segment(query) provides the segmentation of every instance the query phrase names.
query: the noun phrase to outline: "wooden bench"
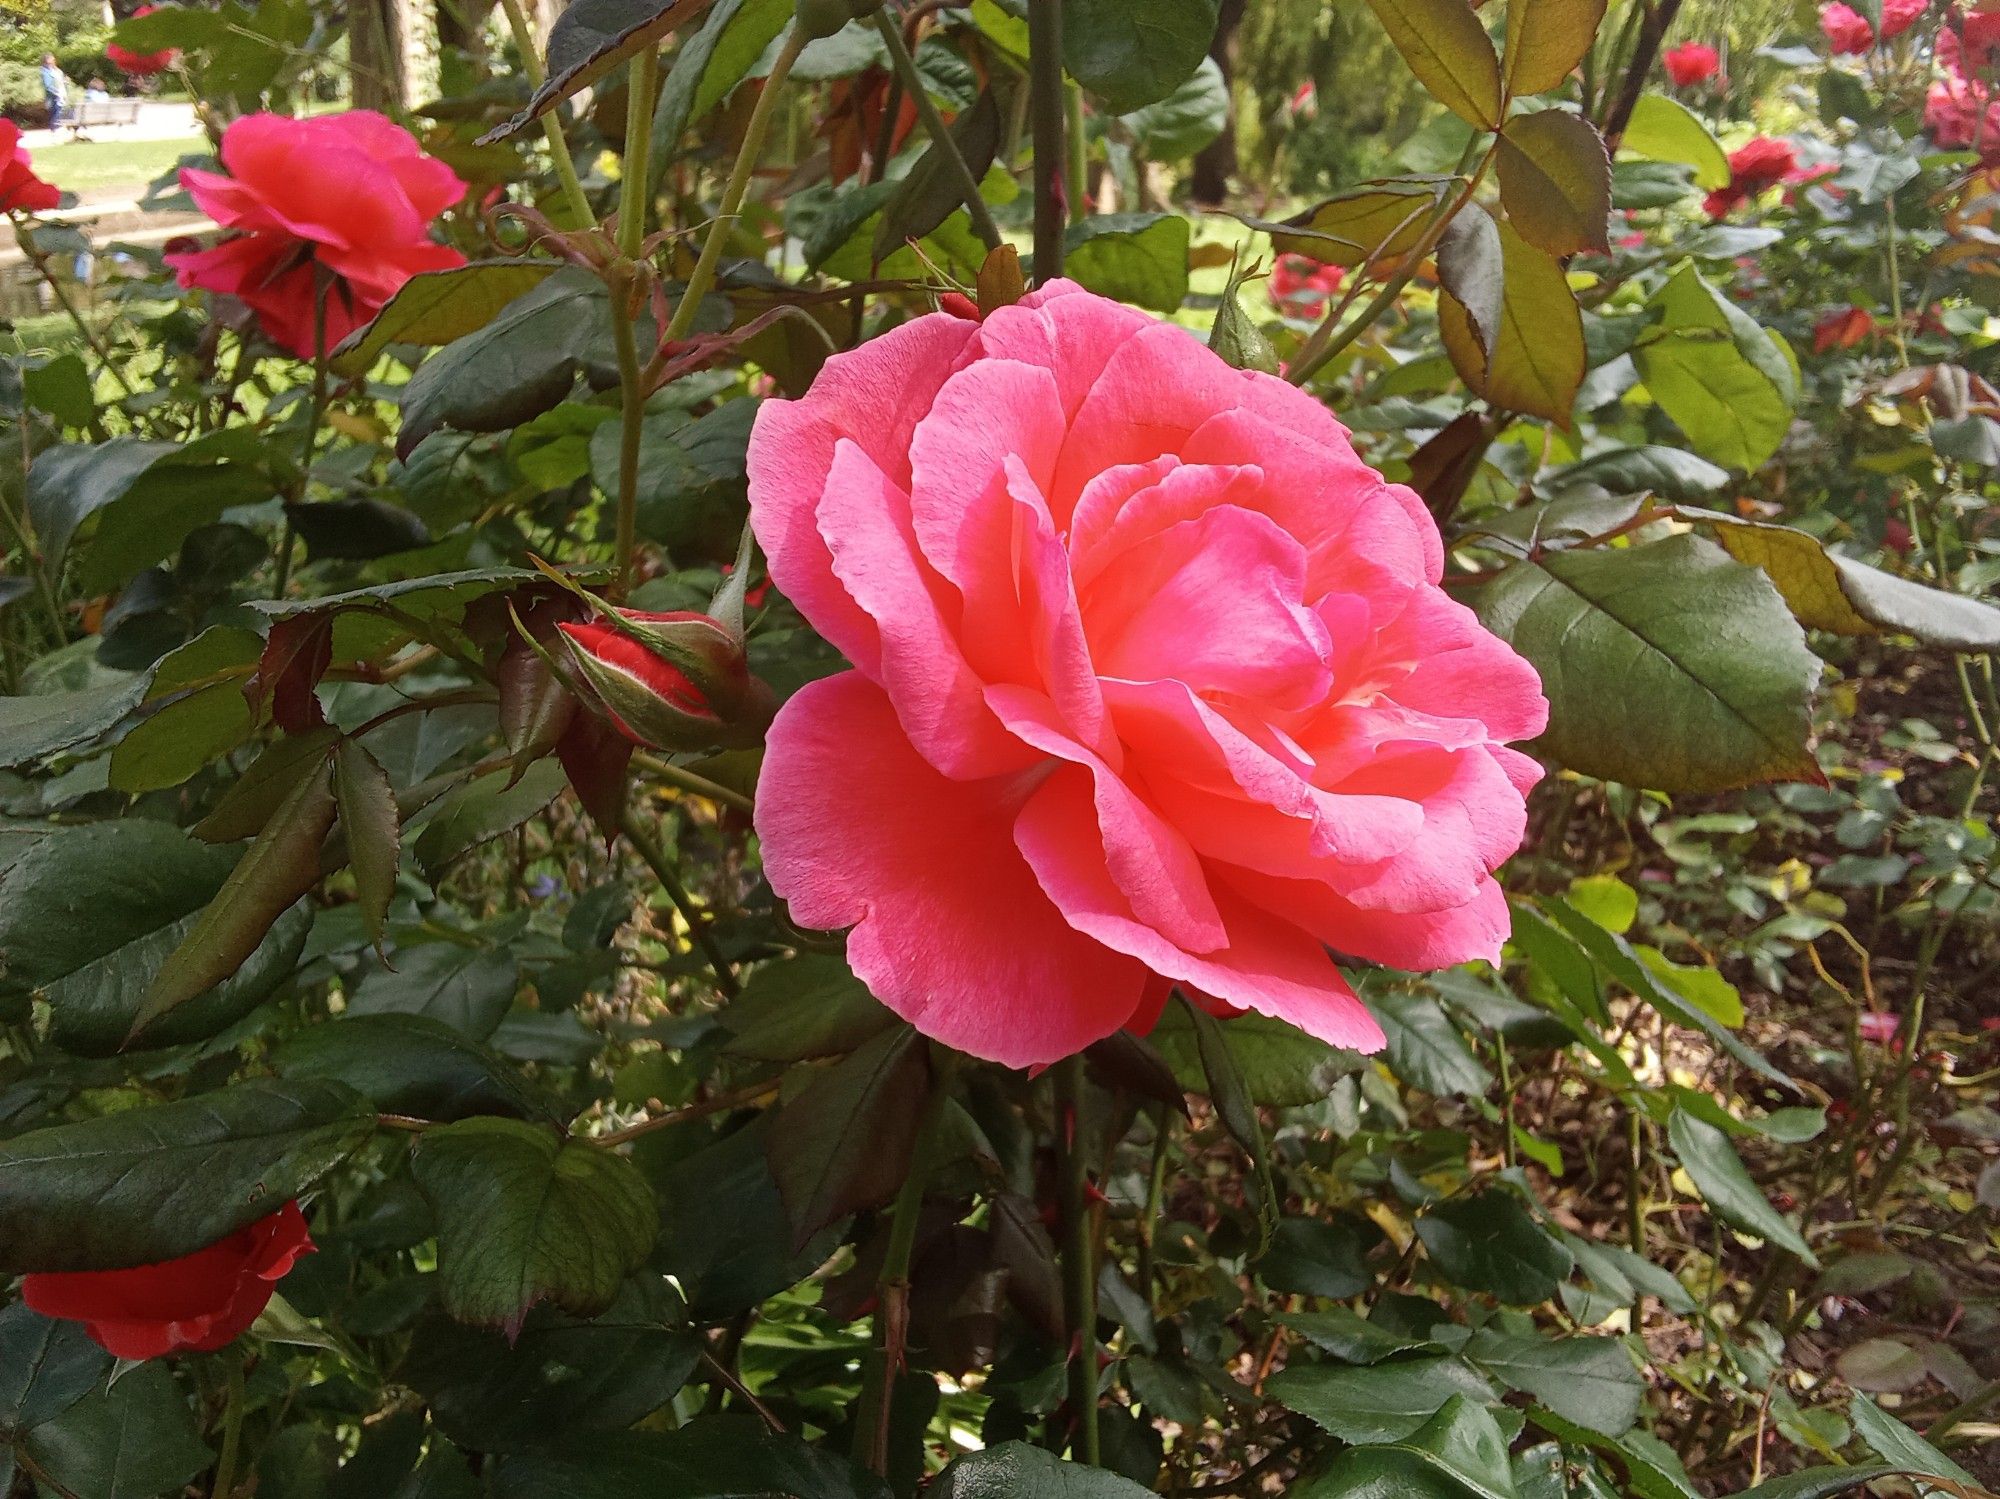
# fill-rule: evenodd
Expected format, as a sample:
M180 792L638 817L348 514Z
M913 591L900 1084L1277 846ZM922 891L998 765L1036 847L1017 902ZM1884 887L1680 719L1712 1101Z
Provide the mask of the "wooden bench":
M72 103L62 124L79 134L94 126L134 125L138 122L142 100L135 98L109 98L96 100L83 98Z

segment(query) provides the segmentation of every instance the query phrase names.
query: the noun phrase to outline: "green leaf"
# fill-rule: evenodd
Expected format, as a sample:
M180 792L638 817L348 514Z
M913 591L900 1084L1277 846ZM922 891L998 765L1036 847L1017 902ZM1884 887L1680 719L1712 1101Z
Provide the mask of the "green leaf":
M1645 958L1644 951L1590 920L1560 899L1545 896L1540 903L1559 930L1578 946L1601 971L1674 1022L1703 1032L1719 1047L1750 1070L1783 1087L1791 1087L1791 1080L1765 1057L1739 1039L1717 1014L1721 1008L1714 993L1700 994L1700 1003L1679 988L1691 971L1667 963L1664 969Z
M110 591L144 568L171 557L190 533L217 520L228 508L269 498L275 489L263 467L261 438L247 427L217 432L184 444L121 438L93 446L56 446L37 455L25 490L28 508L51 565L57 565L80 539L89 544L75 570L78 584L89 592Z
M901 1024L869 1041L838 1064L818 1074L800 1093L784 1102L766 1137L769 1161L791 1225L793 1248L801 1248L825 1227L861 1208L879 1205L894 1195L908 1173L931 1080L927 1044L916 1030Z
M1139 149L1151 160L1172 162L1197 154L1220 136L1229 119L1230 99L1227 83L1213 58L1204 56L1196 71L1167 97L1121 117L1121 123L1131 132Z
M1977 599L1916 583L1829 550L1817 537L1791 527L1740 520L1718 512L1683 510L1683 518L1714 527L1715 538L1730 555L1767 573L1800 623L1809 628L1847 636L1894 634L1911 636L1921 644L1956 651L1991 653L2000 649L2000 609Z
M1283 1325L1305 1337L1316 1347L1349 1364L1372 1365L1410 1354L1435 1354L1447 1351L1428 1338L1398 1333L1366 1319L1345 1307L1332 1307L1322 1311L1294 1311L1283 1314Z
M1634 1431L1621 1438L1610 1438L1574 1423L1543 1407L1537 1406L1529 1409L1529 1419L1537 1426L1566 1444L1606 1454L1625 1468L1629 1487L1620 1491L1642 1499L1700 1499L1674 1452L1645 1432Z
M254 725L243 684L260 656L264 640L254 632L235 625L216 625L162 658L155 668L143 704L144 716L121 737L110 757L110 783L119 790L138 793L179 785L249 738Z
M1398 1077L1435 1097L1484 1096L1495 1080L1468 1047L1450 1017L1427 995L1416 991L1371 988L1368 1004L1385 1031L1389 1064Z
M1843 1350L1834 1361L1834 1371L1853 1389L1874 1393L1905 1394L1925 1382L1929 1374L1923 1354L1909 1344L1894 1338L1876 1337L1864 1339Z
M1269 1248L1256 1262L1256 1273L1271 1290L1284 1294L1297 1294L1344 1300L1363 1294L1375 1283L1375 1274L1366 1261L1369 1250L1380 1241L1380 1232L1367 1222L1346 1215L1333 1219L1290 1217L1280 1219L1273 1232Z
M1547 473L1539 485L1543 491L1557 496L1577 486L1594 486L1622 495L1652 493L1679 500L1696 499L1719 492L1730 483L1730 472L1682 449L1651 445L1611 449Z
M890 1499L888 1485L832 1453L809 1447L797 1437L773 1432L756 1416L704 1416L672 1432L632 1431L579 1437L544 1449L501 1457L493 1484L495 1499L631 1499L635 1495L656 1495L668 1499Z
M134 1039L161 1017L205 993L238 971L265 939L283 913L318 884L321 877L320 852L336 816L330 769L323 763L303 776L238 862L222 886L154 976L138 1006L132 1029Z
M1311 1419L1340 1440L1357 1444L1402 1442L1421 1430L1457 1397L1484 1404L1494 1403L1497 1394L1484 1378L1460 1358L1441 1356L1400 1360L1360 1368L1296 1361L1266 1380L1265 1393L1285 1407Z
M1384 26L1402 56L1428 92L1460 118L1478 128L1490 129L1500 124L1503 114L1499 60L1469 0L1369 0L1370 7Z
M1101 295L1163 313L1176 312L1187 296L1190 224L1183 215L1133 213L1082 218L1070 226L1065 238L1064 274L1086 288Z
M1265 1107L1303 1106L1324 1101L1338 1080L1368 1065L1360 1054L1331 1047L1281 1020L1251 1011L1218 1023L1224 1042L1234 1059L1252 1104ZM1168 1063L1185 1091L1207 1092L1209 1088L1193 1020L1180 1006L1168 1006L1148 1038Z
M236 861L229 852L204 845L165 823L128 819L41 831L0 877L0 953L6 954L0 994L38 999L51 1007L50 1036L63 1050L82 1056L109 1056L132 1039L139 1004L173 952L193 931L205 906L224 886ZM141 1032L137 1043L149 1047L176 1045L212 1036L246 1015L291 976L311 923L310 909L300 904L280 915L270 933L234 972Z
M17 1301L0 1312L0 1443L11 1441L20 1434L57 1417L95 1390L112 1368L112 1357L91 1340L81 1323L44 1317Z
M334 1083L253 1081L184 1100L36 1130L0 1144L0 1270L9 1273L112 1269L173 1259L206 1247L297 1197L366 1140L375 1128L375 1113L354 1091Z
M1532 245L1559 257L1590 250L1609 252L1608 231L1611 202L1610 166L1602 138L1588 121L1565 110L1553 109L1512 117L1500 133L1497 166L1502 203L1515 230Z
M393 1013L357 1014L350 1011L338 1019L304 1027L282 1042L271 1057L272 1066L286 1079L331 1081L350 1087L381 1111L445 1123L485 1114L549 1121L549 1106L497 1055L444 1022L427 1015Z
M653 1177L662 1212L661 1240L653 1264L684 1288L693 1321L708 1324L723 1322L799 1282L819 1267L838 1242L838 1234L828 1229L801 1250L793 1249L785 1209L767 1159L768 1114L709 1145L663 1154Z
M200 1439L189 1404L164 1364L150 1361L121 1376L105 1392L88 1396L54 1419L30 1431L22 1443L27 1456L73 1499L149 1499L181 1488L214 1463L213 1455Z
M87 744L113 728L140 702L145 689L145 678L137 676L82 690L0 698L0 769L21 766Z
M1321 1477L1291 1491L1296 1499L1360 1499L1364 1496L1393 1496L1397 1499L1517 1499L1506 1437L1492 1414L1481 1404L1457 1394L1429 1421L1405 1441L1391 1445L1361 1447L1339 1455Z
M461 855L516 828L542 813L560 794L568 783L559 763L552 759L537 760L511 786L503 775L484 775L444 797L416 839L413 852L426 874L434 880Z
M524 109L480 138L479 144L490 144L518 133L562 101L596 82L642 50L655 50L671 31L706 12L712 0L576 0L559 15L550 30L546 47L546 80L535 92Z
M1510 1336L1482 1328L1469 1343L1464 1354L1509 1387L1526 1393L1562 1417L1610 1437L1621 1436L1639 1422L1647 1385L1620 1341L1611 1337L1574 1337Z
M1690 262L1682 267L1647 304L1659 320L1634 347L1632 357L1646 388L1660 408L1680 427L1698 453L1718 463L1748 471L1756 469L1775 453L1788 431L1798 391L1792 363L1777 338L1711 285Z
M1818 1260L1794 1225L1773 1207L1751 1177L1725 1132L1678 1107L1668 1121L1669 1140L1685 1171L1715 1215L1736 1228L1792 1252L1810 1267L1818 1268Z
M442 427L479 432L508 430L555 405L569 393L579 364L596 338L608 334L608 305L602 281L581 269L565 266L513 301L474 333L450 344L428 357L404 386L399 399L403 419L397 445L397 455L406 459L423 437Z
M1978 1483L1970 1473L1902 1422L1889 1415L1864 1394L1857 1394L1850 1404L1849 1415L1861 1440L1880 1457L1905 1472L1974 1485Z
M394 969L383 968L367 974L350 995L347 1013L352 1016L397 1014L428 1016L473 1039L481 1042L492 1035L511 1006L519 981L518 961L509 949L454 941L435 941L396 950Z
M726 1047L731 1053L764 1061L793 1062L849 1054L896 1022L895 1015L872 996L842 958L825 954L803 953L758 967L743 986L742 992L715 1016L732 1037Z
M965 197L957 169L934 141L910 168L884 206L873 240L875 258L883 260L910 241L920 241L940 227L964 205ZM947 131L975 182L984 179L1000 149L1003 122L991 88L981 92L976 103L953 121Z
M554 260L502 259L475 262L444 270L420 272L405 283L369 322L348 335L332 352L329 362L335 373L351 378L365 375L392 343L439 347L479 331L501 312L560 268Z
M1206 1079L1206 1090L1225 1129L1248 1156L1258 1191L1257 1214L1262 1242L1256 1247L1259 1255L1268 1247L1278 1214L1278 1200L1267 1155L1265 1137L1245 1075L1217 1020L1183 996L1176 1003L1189 1022Z
M1064 64L1069 74L1106 104L1112 114L1124 115L1168 97L1192 76L1209 50L1218 20L1218 0L1067 0L1062 11Z
M473 1118L421 1134L411 1154L414 1177L435 1211L439 1232L438 1270L441 1302L458 1320L518 1331L529 1308L546 1299L579 1316L609 1308L626 1276L644 1260L658 1233L658 1206L645 1180L629 1160L597 1147L565 1139L555 1131L508 1119Z
M1540 1226L1512 1193L1496 1189L1441 1203L1416 1220L1417 1234L1439 1272L1457 1286L1489 1294L1508 1304L1526 1306L1548 1301L1574 1269L1574 1259L1566 1245Z
M1509 0L1507 11L1507 38L1503 68L1507 92L1514 96L1546 92L1560 88L1589 51L1606 12L1606 0Z
M1619 143L1621 151L1661 162L1691 165L1696 186L1712 190L1726 186L1732 176L1726 154L1706 125L1684 105L1660 93L1648 92L1639 99Z
M1437 247L1437 269L1441 286L1464 312L1477 336L1480 369L1488 368L1497 353L1504 326L1505 294L1505 251L1498 223L1484 207L1473 203L1452 218Z
M1447 292L1439 303L1440 331L1455 369L1468 385L1496 406L1546 418L1567 429L1588 362L1581 314L1560 261L1526 241L1509 223L1499 225L1504 267L1504 288L1499 325L1491 357L1467 307Z
M1296 253L1327 263L1353 267L1375 258L1405 254L1422 239L1431 215L1443 201L1443 185L1435 178L1379 180L1332 197L1280 223L1245 217L1244 224L1268 233L1277 254Z
M1898 1475L1903 1471L1891 1465L1874 1464L1843 1467L1823 1467L1807 1469L1770 1480L1735 1495L1732 1499L1828 1499L1853 1492L1882 1478Z
M82 428L88 425L95 411L91 377L80 356L72 353L21 361L20 372L23 394L30 405L48 414L65 427Z
M400 853L400 821L394 790L381 764L357 741L342 739L335 751L333 761L333 787L339 825L345 840L365 927L379 950L384 940L386 915L395 890Z
M1558 552L1511 566L1483 590L1477 605L1484 622L1536 666L1550 700L1550 726L1536 746L1569 769L1610 780L1671 792L1717 791L1777 779L1821 780L1809 742L1811 693L1821 668L1770 580L1700 538L1684 535L1640 547Z
M722 101L744 80L793 17L794 0L717 0L698 30L681 44L663 82L652 125L652 156L656 177L671 163L683 131Z
M1125 1478L1102 1469L1067 1462L1024 1441L1010 1441L979 1452L959 1456L939 1475L928 1492L932 1499L1138 1499L1153 1492Z

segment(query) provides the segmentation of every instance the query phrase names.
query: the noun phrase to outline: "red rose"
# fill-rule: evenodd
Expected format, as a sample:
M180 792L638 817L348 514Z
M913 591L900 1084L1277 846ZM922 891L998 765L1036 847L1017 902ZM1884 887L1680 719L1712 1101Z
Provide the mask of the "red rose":
M1305 255L1280 255L1274 265L1268 283L1269 296L1280 310L1292 315L1316 319L1324 315L1329 295L1338 291L1344 282L1345 272L1342 267L1318 263Z
M149 53L135 53L115 43L106 45L106 57L128 76L141 77L156 74L170 66L176 55L175 49L165 49ZM150 14L157 8L152 5L143 5L132 13L133 19Z
M1686 88L1703 83L1715 77L1720 69L1720 57L1716 48L1705 44L1690 42L1668 50L1663 56L1664 66L1675 87Z
M1784 181L1799 169L1796 153L1789 141L1771 137L1756 137L1728 156L1732 176L1728 186L1710 193L1704 204L1710 218L1720 218L1745 201Z
M29 154L19 143L21 131L12 121L0 119L0 212L9 213L44 210L56 207L60 198L58 189L34 175Z
M1884 0L1882 11L1882 39L1886 41L1899 36L1914 26L1928 8L1929 0Z
M1835 349L1848 349L1854 347L1873 332L1875 324L1872 315L1861 307L1850 306L1828 312L1819 319L1814 328L1814 351L1823 354Z
M326 344L330 348L368 320L417 272L461 266L463 255L430 239L430 223L467 192L465 183L447 166L424 154L413 136L383 116L366 110L304 119L257 113L234 121L224 135L220 155L231 176L183 168L180 180L204 211L233 234L205 251L166 255L183 285L235 296L254 311L265 334L302 359L314 357L315 308L322 272L334 279L326 295Z
M248 1329L269 1302L277 1284L301 1256L314 1250L304 1217L295 1201L194 1254L155 1264L113 1271L29 1274L22 1279L22 1296L28 1307L45 1316L83 1322L92 1340L120 1359L147 1359L181 1351L205 1352L220 1349Z

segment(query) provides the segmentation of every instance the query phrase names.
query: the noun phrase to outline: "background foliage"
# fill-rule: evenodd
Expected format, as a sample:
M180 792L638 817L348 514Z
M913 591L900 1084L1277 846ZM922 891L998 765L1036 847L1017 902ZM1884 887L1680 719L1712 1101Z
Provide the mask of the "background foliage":
M1996 577L1993 174L1974 150L1938 150L1923 121L1944 10L1867 56L1835 60L1791 7L1550 1L1246 5L1233 54L1242 168L1234 215L1167 208L1226 120L1207 0L1150 0L1164 30L1112 0L1067 0L1076 149L1062 155L1069 273L1309 384L1446 529L1454 587L1541 669L1555 708L1504 968L1358 976L1391 1041L1380 1060L1335 1052L1275 1022L1172 1006L1159 1026L1038 1079L933 1053L773 902L749 830L756 752L633 757L581 736L513 623L568 607L564 581L605 582L628 500L643 608L702 607L730 574L750 587L752 665L782 693L838 664L738 549L755 402L805 388L827 355L962 292L988 304L1011 287L923 128L897 142L893 56L866 21L815 44L768 86L791 0L575 0L539 58L488 32L411 124L474 188L441 229L475 263L415 282L316 376L228 310L174 294L153 247L127 246L88 299L69 275L79 230L26 228L75 325L8 355L0 609L0 1272L103 1268L186 1253L297 1193L318 1241L250 1337L217 1354L119 1369L72 1325L0 1308L0 1492L110 1499L189 1492L270 1496L1021 1495L1822 1496L1856 1488L1969 1496L1995 1484L2000 1179L1994 863ZM979 0L905 15L920 87L951 118L1007 245L1027 253L1036 228L1029 94L1062 82L1013 3ZM123 21L125 45L173 48L212 118L298 106L342 18L270 0ZM1755 131L1792 137L1802 171L1711 216L1701 207ZM1729 86L1673 93L1655 67L1662 45L1729 35ZM1280 251L1345 268L1319 304L1271 300L1256 275ZM689 320L645 389L624 335L660 342L642 274ZM588 228L557 172L573 156L589 215L673 231L644 246ZM727 183L744 141L760 167L734 220Z

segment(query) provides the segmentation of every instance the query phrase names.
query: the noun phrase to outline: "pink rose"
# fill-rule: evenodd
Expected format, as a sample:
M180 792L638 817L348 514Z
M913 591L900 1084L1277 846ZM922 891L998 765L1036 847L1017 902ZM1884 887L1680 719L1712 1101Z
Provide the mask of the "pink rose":
M1874 45L1874 30L1866 18L1840 0L1834 0L1820 9L1821 28L1835 54L1858 54L1867 52Z
M856 668L807 686L785 705L770 733L755 815L769 881L806 927L849 928L848 960L877 996L926 1033L972 1054L1014 1065L1052 1062L1127 1025L1148 1026L1173 982L1216 1004L1274 1014L1332 1043L1375 1050L1383 1036L1326 951L1414 970L1498 956L1510 914L1493 872L1521 843L1536 762L1504 745L1540 733L1548 711L1533 669L1441 590L1442 542L1416 494L1370 470L1320 403L1278 379L1230 367L1185 330L1058 281L978 323L931 314L829 362L806 398L764 404L748 451L752 517L775 583Z
M1923 123L1938 148L1947 150L1977 147L1983 160L1990 164L2000 159L2000 101L1994 100L1986 87L1976 80L1949 75L1933 83L1927 95Z
M1991 75L2000 65L2000 11L1973 11L1942 26L1937 39L1936 56L1939 65L1949 73L1960 76L1973 75L1978 76Z
M243 116L227 127L220 156L230 175L183 168L180 181L203 210L232 234L209 249L166 254L182 285L235 296L251 308L269 337L303 359L313 357L318 274L332 277L326 312L326 344L331 347L370 319L415 273L463 265L462 254L430 239L430 223L464 195L467 187L447 165L424 154L414 136L381 114L360 110L301 119L265 114Z

